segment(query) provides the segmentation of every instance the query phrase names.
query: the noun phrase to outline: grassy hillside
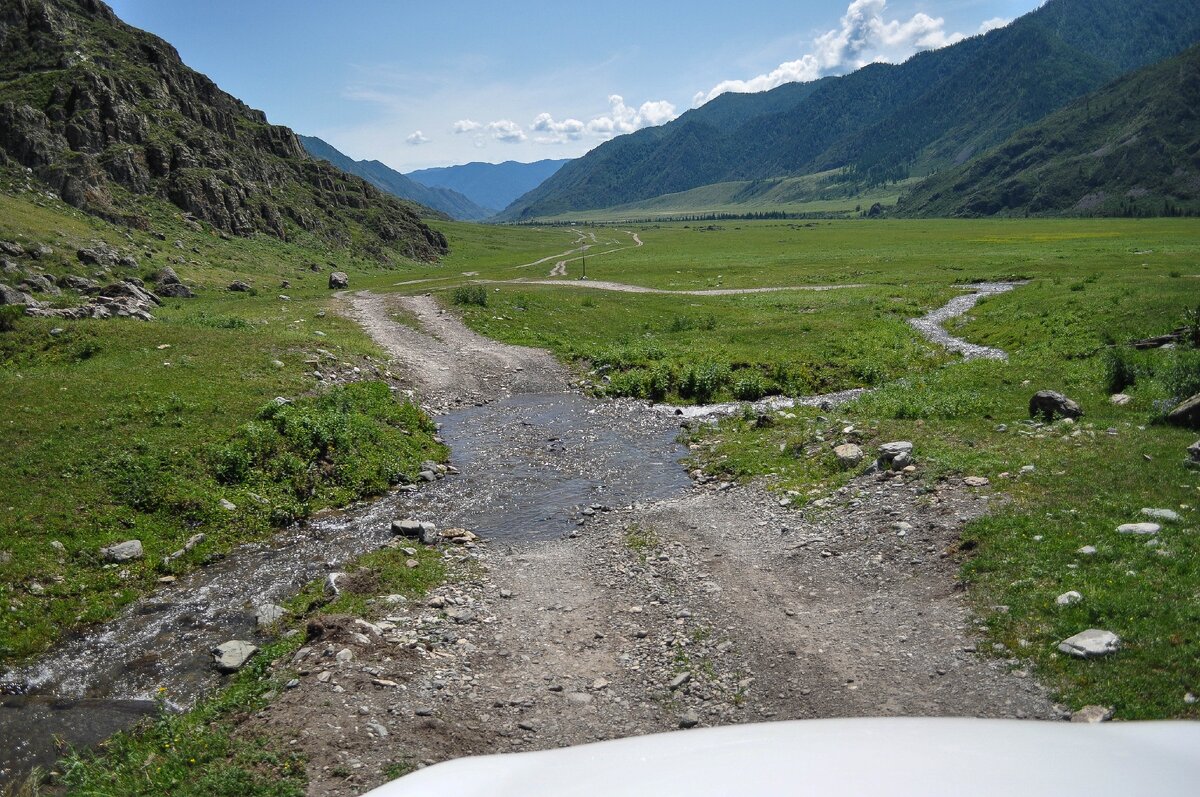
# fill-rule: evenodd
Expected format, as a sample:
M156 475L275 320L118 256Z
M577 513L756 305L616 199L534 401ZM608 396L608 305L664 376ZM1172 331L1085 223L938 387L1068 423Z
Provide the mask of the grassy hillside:
M391 399L386 360L357 326L336 314L327 283L329 270L346 271L354 288L383 288L418 275L445 273L460 262L489 258L529 259L569 238L564 231L511 230L508 238L480 239L472 224L439 223L462 246L447 266L403 265L385 268L369 256L263 237L235 238L185 220L166 202L147 198L143 204L153 231L129 231L23 187L24 176L0 180L0 240L41 254L4 259L25 274L93 276L75 252L101 242L137 256L139 267L115 267L113 276L146 277L169 263L197 297L166 300L153 321L16 318L11 331L0 331L0 397L7 455L0 462L0 607L0 662L29 656L80 625L103 620L155 585L156 580L197 566L237 544L329 505L339 505L414 477L418 463L445 453L431 438L432 428L414 407ZM142 540L146 558L117 567L102 561L100 547L129 539ZM322 440L292 436L300 428L323 429L331 436ZM197 533L205 539L180 557L164 561ZM235 279L249 284L247 293L226 290ZM276 396L294 400L292 406L274 407ZM51 303L78 301L63 297L42 296Z
M902 191L918 181L906 180L896 184L866 188L855 182L843 180L841 171L832 171L805 176L719 183L604 209L568 212L543 218L541 222L564 223L643 223L713 216L748 217L765 213L793 216L810 215L852 217L868 212L876 202L885 210L895 205Z
M966 165L939 173L916 186L903 200L898 212L913 216L1048 215L1168 215L1200 213L1200 61L1200 45L1178 57L1138 71L1016 133L999 146Z
M1200 18L1194 3L1154 0L1134 4L1113 0L1053 0L1005 28L938 50L918 54L901 65L873 64L846 76L778 88L764 94L721 97L665 125L613 139L571 163L504 211L503 220L528 220L620 205L716 183L801 175L846 168L860 185L873 186L962 162L1001 141L1016 130L1134 68L1176 54L1200 38Z

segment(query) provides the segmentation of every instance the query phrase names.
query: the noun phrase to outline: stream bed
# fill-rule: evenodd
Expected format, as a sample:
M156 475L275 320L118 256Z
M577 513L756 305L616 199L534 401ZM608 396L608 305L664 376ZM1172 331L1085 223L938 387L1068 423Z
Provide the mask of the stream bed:
M156 709L153 698L161 686L171 704L184 707L223 680L213 667L210 649L229 639L256 640L254 606L283 602L304 586L389 540L392 519L410 517L471 529L494 544L516 544L562 536L585 522L589 514L678 495L691 483L680 463L687 450L677 442L678 419L633 402L601 402L577 394L519 395L441 416L441 435L453 452L452 464L461 472L410 493L400 492L287 529L266 542L244 545L215 563L187 575L136 602L115 619L70 639L29 667L7 673L3 680L10 694L0 696L0 785L5 774L53 764L60 752L56 738L74 745L92 745Z

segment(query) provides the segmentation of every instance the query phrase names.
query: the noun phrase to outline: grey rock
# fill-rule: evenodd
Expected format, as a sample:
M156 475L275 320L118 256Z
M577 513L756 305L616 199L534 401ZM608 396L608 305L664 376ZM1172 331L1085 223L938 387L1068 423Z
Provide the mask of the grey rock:
M347 274L343 272L337 271L331 273L329 277L329 289L345 289L349 287L349 278Z
M10 286L0 283L0 305L33 305L33 300L29 295Z
M889 462L902 453L910 455L913 449L913 443L906 441L896 441L882 444L879 448L879 459Z
M98 293L101 287L99 283L94 280L85 277L74 275L65 275L59 278L58 283L61 287L77 291L83 293Z
M860 446L852 443L847 443L835 447L833 451L840 465L847 467L855 465L862 461L864 454Z
M421 543L427 545L434 545L439 538L435 524L411 519L394 520L391 525L391 532L395 535L417 540Z
M255 618L257 627L261 629L272 626L281 620L286 614L286 609L275 604L266 603L256 607Z
M1059 595L1056 599L1056 604L1060 606L1068 606L1080 602L1083 596L1077 591L1072 590Z
M327 595L334 596L341 594L341 590L339 582L348 575L344 572L334 572L327 575L324 586L324 591Z
M220 507L224 510L230 512L237 510L237 505L227 499L223 498L219 502Z
M0 253L16 257L20 257L26 254L24 247L16 242L0 241Z
M1149 522L1140 522L1136 523L1129 523L1120 525L1116 531L1121 534L1153 535L1158 533L1161 529L1160 524Z
M1074 723L1087 723L1092 724L1110 721L1114 714L1114 708L1095 705L1089 705L1072 714L1070 721Z
M380 723L375 721L370 721L365 724L374 734L377 738L388 738L389 733L386 727Z
M57 285L44 275L38 274L34 274L27 277L20 283L18 287L28 292L34 292L43 293L51 295L60 295L61 291Z
M1083 411L1077 402L1056 391L1044 390L1034 394L1029 403L1029 414L1031 418L1040 416L1047 422L1053 421L1057 417L1076 419L1083 415Z
M146 290L131 280L125 280L102 287L99 293L100 296L116 299L131 299L149 306L163 304L158 296Z
M1194 429L1200 429L1200 392L1185 400L1179 404L1167 414L1166 420L1169 424Z
M229 284L227 290L234 292L251 292L251 286L243 281L238 280Z
M1058 650L1065 654L1081 658L1091 658L1107 655L1119 649L1121 642L1120 637L1111 631L1099 629L1088 629L1073 636L1059 643Z
M971 476L967 476L963 481L966 486L973 487L982 487L990 485L990 481L987 477Z
M685 729L696 727L699 723L700 719L696 712L692 708L680 715L679 722L679 727Z
M1168 522L1178 522L1181 516L1176 512L1170 509L1160 508L1142 508L1141 513L1145 516Z
M237 672L258 650L257 646L248 641L238 640L231 640L221 644L212 650L214 664L219 671L226 672Z
M432 482L436 481L436 473L430 470L423 470L419 472L418 477L422 480L428 482Z
M194 292L186 286L180 283L168 283L159 285L157 290L160 297L177 298L185 299L195 297Z
M171 266L166 266L157 273L156 277L156 281L160 288L165 285L174 284L181 284L181 280Z
M1110 396L1110 402L1116 406L1126 406L1132 402L1132 397L1123 393L1117 393Z
M892 471L900 471L912 465L912 457L909 452L903 451L894 456L889 464Z
M668 685L670 690L674 691L677 690L690 682L691 678L690 672L684 672L674 677Z
M1185 463L1191 467L1200 467L1200 440L1198 440L1190 445L1187 450L1188 458Z
M1085 545L1078 549L1077 552L1082 555L1089 556L1095 555L1097 551L1096 547L1091 545Z
M105 547L100 550L101 555L106 561L118 563L141 559L144 554L142 543L138 540L130 540Z

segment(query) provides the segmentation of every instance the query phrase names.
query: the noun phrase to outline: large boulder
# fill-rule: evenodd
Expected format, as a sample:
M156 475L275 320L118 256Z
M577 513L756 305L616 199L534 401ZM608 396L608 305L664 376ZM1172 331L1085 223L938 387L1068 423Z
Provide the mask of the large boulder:
M1035 393L1031 398L1029 404L1029 414L1032 419L1040 415L1047 422L1053 421L1057 417L1076 419L1083 415L1083 411L1077 402L1056 391L1046 390Z
M173 298L194 298L195 295L191 289L179 282L171 283L160 283L157 288L158 295L162 297Z
M181 280L171 266L166 266L157 273L155 280L160 287L164 285L173 284L180 284Z
M0 305L33 305L33 300L29 295L7 285L0 283Z
M100 291L100 296L115 299L132 299L148 306L162 304L161 300L154 294L146 290L130 280L124 280L103 287Z
M252 290L250 285L240 280L229 283L228 290L234 292L249 292Z
M1174 425L1192 429L1200 429L1200 394L1196 394L1183 401L1168 413L1167 422Z
M345 289L349 287L349 276L344 272L337 271L331 273L329 277L329 289Z
M84 293L92 293L99 292L101 287L99 283L94 280L80 276L67 274L59 278L58 283L61 287L66 288Z

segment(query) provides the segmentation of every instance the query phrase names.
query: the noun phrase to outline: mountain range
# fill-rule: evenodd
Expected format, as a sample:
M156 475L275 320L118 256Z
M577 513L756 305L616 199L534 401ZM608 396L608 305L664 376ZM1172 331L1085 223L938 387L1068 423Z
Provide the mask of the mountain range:
M783 86L761 94L725 94L667 124L613 139L571 163L505 209L499 219L512 221L613 206L721 182L765 179L842 170L846 179L868 187L959 165L1005 141L1017 131L1131 71L1177 54L1200 38L1200 0L1052 0L1005 27L938 50L922 52L900 65L872 64L848 75Z
M481 206L494 209L492 213L506 207L519 197L532 190L554 174L571 159L546 160L527 163L508 161L497 164L474 162L455 166L425 169L409 172L406 176L423 185L448 189L459 192Z
M378 160L354 160L320 138L300 135L298 139L312 157L329 162L342 171L359 176L381 190L398 197L412 201L457 220L478 220L494 215L495 209L483 207L461 193L447 188L432 187L418 182L392 169Z
M968 163L930 176L901 199L896 212L908 216L1056 215L1075 213L1113 215L1173 215L1200 210L1200 48L1197 44L1179 56L1142 69L1080 99L1017 133L995 148Z

